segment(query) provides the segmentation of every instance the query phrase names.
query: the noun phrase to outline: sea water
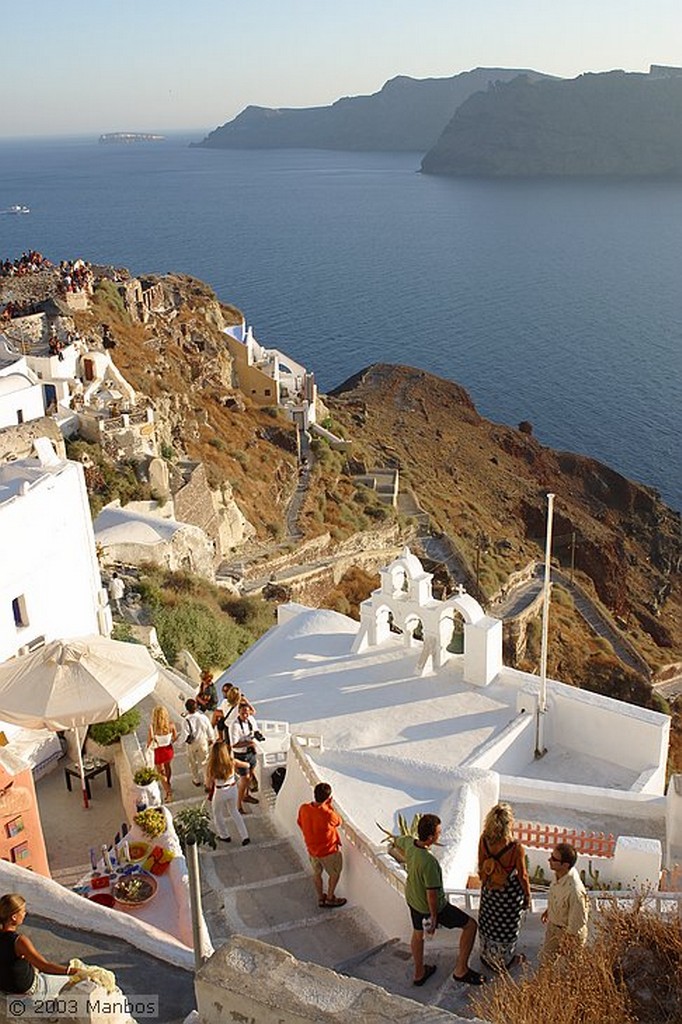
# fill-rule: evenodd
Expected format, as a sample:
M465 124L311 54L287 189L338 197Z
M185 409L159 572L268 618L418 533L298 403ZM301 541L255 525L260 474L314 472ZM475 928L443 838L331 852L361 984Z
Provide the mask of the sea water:
M592 455L628 476L657 488L671 505L682 509L682 463L679 442L682 426L682 290L679 283L682 246L682 182L490 181L437 178L418 174L420 155L307 151L212 151L188 147L189 136L177 136L164 143L104 146L91 139L0 141L0 210L17 203L31 206L30 216L0 216L0 258L34 247L54 260L77 256L127 266L135 273L175 271L194 275L212 284L221 299L242 308L262 344L283 348L314 371L323 392L362 368L377 361L415 365L464 385L483 415L512 425L530 419L542 444Z

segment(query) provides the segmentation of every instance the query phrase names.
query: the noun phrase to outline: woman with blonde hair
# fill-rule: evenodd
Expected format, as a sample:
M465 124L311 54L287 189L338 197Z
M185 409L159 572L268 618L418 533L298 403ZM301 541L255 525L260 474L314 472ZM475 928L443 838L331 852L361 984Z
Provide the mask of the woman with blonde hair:
M478 923L481 948L480 957L482 962L491 969L501 971L523 962L525 958L521 955L515 955L523 911L530 906L530 887L525 860L525 849L513 837L514 816L511 806L506 803L498 803L487 814L479 842L478 859L478 870L481 883L481 898Z
M221 740L216 740L210 751L206 774L207 787L212 805L214 829L219 840L226 842L231 842L227 818L231 818L243 846L249 845L250 841L244 820L238 809L238 785L236 768L249 768L245 762L233 758L228 744Z
M169 714L165 707L158 705L153 708L151 722L149 727L147 747L153 749L154 765L161 777L165 795L166 803L172 799L171 776L171 764L174 754L173 744L177 739L177 731L175 726L170 720Z
M65 976L76 973L77 969L49 961L40 954L28 937L19 933L18 929L26 917L26 900L20 894L5 894L0 899L0 991L13 994L29 994L34 997L51 998L57 995L65 983Z

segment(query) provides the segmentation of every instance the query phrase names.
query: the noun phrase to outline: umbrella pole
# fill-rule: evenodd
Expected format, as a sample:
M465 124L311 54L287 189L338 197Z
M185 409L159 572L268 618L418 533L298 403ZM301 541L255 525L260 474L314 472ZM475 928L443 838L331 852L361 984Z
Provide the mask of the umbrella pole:
M79 732L78 728L74 727L76 738L78 757L78 762L80 774L83 799L85 810L89 807L86 784L84 767L83 763Z

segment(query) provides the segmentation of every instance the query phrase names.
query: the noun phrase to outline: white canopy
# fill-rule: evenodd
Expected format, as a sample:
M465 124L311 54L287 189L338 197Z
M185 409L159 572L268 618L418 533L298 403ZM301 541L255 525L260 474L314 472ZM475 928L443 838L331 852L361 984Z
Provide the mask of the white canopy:
M13 659L0 666L0 719L26 728L60 730L75 729L116 718L134 706L155 688L157 669L146 648L141 645L116 641L97 635L77 639L53 641L33 653Z

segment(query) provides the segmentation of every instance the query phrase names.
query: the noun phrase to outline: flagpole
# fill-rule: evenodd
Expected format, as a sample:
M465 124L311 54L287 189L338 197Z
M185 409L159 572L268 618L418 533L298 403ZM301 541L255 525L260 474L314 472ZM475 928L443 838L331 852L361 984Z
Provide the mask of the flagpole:
M542 634L540 675L540 687L536 717L536 734L535 759L542 757L547 752L544 743L544 718L547 708L547 684L546 679L550 596L551 590L551 558L554 494L548 493L547 517L543 593Z

